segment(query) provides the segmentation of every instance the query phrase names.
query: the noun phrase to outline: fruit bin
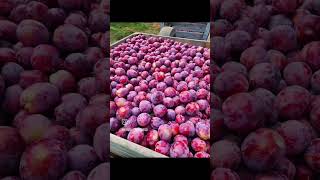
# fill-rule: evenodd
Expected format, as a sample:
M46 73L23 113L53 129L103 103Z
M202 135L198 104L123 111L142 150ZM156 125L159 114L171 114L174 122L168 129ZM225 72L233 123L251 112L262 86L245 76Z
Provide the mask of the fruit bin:
M111 133L110 136L110 147L111 157L115 157L134 158L168 158L168 156L163 155L152 150L127 140L117 136ZM150 34L144 33L136 32L112 44L110 49L111 49L126 41L126 39L127 39L140 34L150 37L160 37L168 39L171 39L175 41L186 43L193 45L205 47L205 48L209 48L210 47L210 43L209 41L197 40L189 39L185 38L171 37Z

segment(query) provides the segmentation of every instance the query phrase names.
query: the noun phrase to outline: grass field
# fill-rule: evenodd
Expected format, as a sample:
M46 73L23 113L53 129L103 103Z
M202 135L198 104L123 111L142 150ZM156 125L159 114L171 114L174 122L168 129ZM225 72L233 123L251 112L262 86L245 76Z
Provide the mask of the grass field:
M121 23L112 23L111 21L111 24L110 29L111 29L110 33L111 39L110 37L111 43L112 43L135 32L143 32L153 34L158 34L160 30L160 24L158 23Z

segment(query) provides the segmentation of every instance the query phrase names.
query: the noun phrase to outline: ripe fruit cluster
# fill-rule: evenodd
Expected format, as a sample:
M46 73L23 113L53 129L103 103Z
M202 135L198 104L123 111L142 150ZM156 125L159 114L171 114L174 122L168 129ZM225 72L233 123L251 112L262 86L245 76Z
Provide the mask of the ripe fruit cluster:
M107 83L109 48L109 0L41 0L37 1L27 0L1 0L0 5L0 139L0 179L47 180L62 180L86 179L90 180L109 179L109 136L109 124L106 115L109 89Z
M319 1L313 0L211 0L212 10L211 39L213 58L212 70L213 86L213 91L211 95L213 121L211 123L211 164L213 168L211 180L239 179L252 180L272 179L283 180L319 179L319 172L320 140L319 136L320 128L319 80L320 66L320 5Z
M110 128L111 132L130 141L152 149L155 151L174 158L185 158L189 157L204 158L209 158L210 123L209 121L210 115L210 104L209 106L210 95L209 91L210 87L210 64L209 49L184 43L174 41L166 38L158 37L148 37L144 35L138 35L127 39L122 43L111 49L110 60L111 99L110 104Z

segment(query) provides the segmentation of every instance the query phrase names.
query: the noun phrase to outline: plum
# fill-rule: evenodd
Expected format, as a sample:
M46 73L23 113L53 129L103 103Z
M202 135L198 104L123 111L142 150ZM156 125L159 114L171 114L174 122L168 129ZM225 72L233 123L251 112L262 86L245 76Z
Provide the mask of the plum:
M41 2L34 1L30 1L30 2L26 4L26 10L25 19L31 19L36 20L42 22L44 22L45 18L43 15L47 14L48 8L49 7L45 4Z
M250 12L251 17L250 18L246 17L241 18L234 22L234 28L237 30L241 30L249 33L250 34L254 34L256 32L258 23L262 23L260 22L256 22L255 19L254 11L252 11L256 8L254 7L253 7Z
M109 28L110 18L108 14L104 13L102 9L95 9L90 12L88 20L88 26L92 33L100 32L104 32L108 30Z
M185 143L178 141L176 142L175 142L171 145L170 149L169 153L170 151L170 157L175 158L187 158L189 154L189 152L190 152L188 147Z
M320 64L317 60L320 55L319 51L320 47L320 42L318 41L314 41L305 45L302 50L302 59L314 70L318 70L320 68Z
M174 137L174 142L178 142L179 141L185 143L188 147L189 141L188 143L188 138L186 136L179 134Z
M314 139L313 139L307 149L304 154L304 158L309 167L313 170L317 172L319 171L318 169L319 163L317 157L319 154L319 142L320 142L318 138Z
M57 48L51 45L44 44L40 44L34 48L33 53L31 57L31 64L33 68L34 69L39 70L45 73L53 72L60 66L61 62L60 56L59 52Z
M238 133L245 134L255 129L259 126L260 123L264 122L264 117L261 117L262 110L262 106L260 102L255 99L251 94L247 93L239 93L232 96L225 100L222 106L222 111L225 116L224 117L224 122L227 127L232 130Z
M225 168L216 168L216 169L212 171L211 175L211 179L209 180L218 180L226 178L230 180L240 180L240 179L239 175L235 172L229 169Z
M8 62L12 62L16 61L16 52L12 49L4 47L1 47L0 50L0 64L4 64Z
M158 91L154 92L151 96L151 99L150 99L153 104L155 105L159 104L163 102L164 94L163 92Z
M29 115L31 114L29 113L28 112L24 110L20 110L14 117L13 120L12 125L17 128L19 128L20 124L24 119L25 118Z
M125 87L122 87L116 90L116 96L119 97L126 97L128 95L129 91L129 89Z
M0 147L1 158L0 165L0 176L2 177L6 176L11 175L18 172L18 165L19 167L20 158L24 150L25 146L24 142L19 133L17 129L7 126L0 126L0 137L2 144Z
M160 125L158 131L159 137L160 139L165 141L170 142L170 141L172 137L172 130L170 126L166 124L162 124L164 125Z
M164 155L169 155L170 147L170 145L167 141L162 140L158 141L155 145L155 149L154 149L155 151Z
M94 167L98 165L99 161L99 159L95 151L94 152L94 148L88 145L82 144L83 145L78 145L74 147L68 151L68 163L71 170L77 170L85 174L88 174Z
M71 13L65 18L64 23L65 24L71 24L78 27L79 28L83 30L85 30L87 24L87 20L85 16L83 15L85 14L79 13L75 12L77 13Z
M93 139L93 146L95 151L97 155L101 161L107 161L109 160L110 150L109 140L110 135L109 134L110 132L109 127L110 127L109 123L104 123L97 128Z
M243 51L241 55L240 60L241 64L242 64L249 70L254 66L257 64L265 62L267 62L267 57L266 59L267 52L264 48L256 46L252 46Z
M65 69L71 73L77 78L81 78L86 76L89 75L90 69L90 62L86 59L84 54L80 53L71 53L65 58L64 65Z
M179 124L184 123L186 120L185 116L184 116L180 114L179 114L175 116L175 122L177 122Z
M172 109L167 109L167 119L170 121L174 121L176 118L176 114L174 110Z
M47 82L48 78L45 74L38 70L28 70L21 72L20 75L19 85L23 88L26 88L36 83L45 82Z
M258 88L251 92L251 94L259 100L261 101L263 107L264 115L266 118L266 124L271 124L275 123L278 119L278 113L275 108L274 105L274 101L276 97L272 92L266 89L260 88Z
M139 114L137 118L137 122L139 126L146 127L151 121L151 116L149 114L145 113L140 113L142 114Z
M229 32L232 30L232 25L228 20L224 19L221 19L214 21L212 25L212 32L213 36L223 36L223 37Z
M70 93L63 96L62 97L62 103L55 108L55 118L56 116L55 122L58 124L68 127L73 127L75 124L75 119L79 111L80 111L86 107L87 103L87 101L82 95L74 93Z
M270 31L271 35L271 39L272 47L276 50L278 50L285 53L289 51L294 50L297 46L297 37L295 32L293 28L287 25L280 25L275 27Z
M275 166L274 170L287 176L289 180L293 180L296 174L296 168L294 164L289 160L286 158L281 158L283 159L279 160Z
M74 128L70 128L69 131L72 143L72 145L87 144L92 144L92 138L88 135L80 131L79 128L73 127Z
M37 178L48 179L59 179L59 177L63 176L65 171L67 170L68 158L68 154L66 148L63 143L57 140L41 140L27 147L27 148L23 154L20 163L20 175L22 179L29 180ZM43 156L39 156L40 153Z
M102 105L90 105L79 111L79 112L76 117L76 126L79 127L80 131L91 136L93 136L97 127L98 127L102 124L108 121L107 116L107 107Z
M47 112L54 109L52 108L58 104L60 100L60 96L59 91L57 87L51 84L47 83L36 83L26 88L21 94L20 99L20 103L23 108L27 111L31 113L40 113Z
M164 105L160 104L157 105L153 107L153 112L156 117L160 117L160 118L164 117L167 113L167 109Z
M94 77L87 77L80 79L78 83L78 92L87 98L90 98L95 95L99 93L100 91L100 87L97 81Z
M250 34L245 31L241 30L235 30L228 33L225 38L225 42L226 46L230 47L230 53L236 55L241 53L241 52L249 47L252 40L252 38Z
M104 58L104 54L100 48L98 47L88 47L84 53L86 55L86 59L92 64L94 65L95 64L98 62L99 62L99 60Z
M282 52L275 50L269 50L267 53L267 59L269 59L270 63L274 66L280 70L283 70L287 64L288 62L287 58Z
M147 133L146 138L146 139L148 146L152 147L156 146L155 145L159 140L159 136L158 131L154 130L151 130Z
M223 98L226 98L234 94L242 92L246 92L249 88L249 84L248 81L244 75L239 73L229 71L225 71L225 72L220 73L216 78L213 85L214 89L214 92L219 96Z
M79 28L73 25L69 24L64 24L55 29L53 36L53 41L56 46L62 51L72 52L83 51L87 48L88 44L88 38L86 34Z
M209 122L205 122L199 121L201 122L197 122L195 126L196 126L196 134L203 140L209 140L210 138L210 126Z
M97 85L99 88L99 92L103 93L107 93L110 94L110 85L109 87L110 82L108 76L109 78L109 72L107 70L103 70L105 71L102 71L97 74L96 74L95 78L97 83Z
M185 136L190 137L194 136L195 135L195 131L196 131L193 123L189 121L186 122L181 124L180 123L179 129L179 133Z
M173 87L167 87L164 91L164 95L167 97L172 97L176 96L177 92L176 91Z
M49 80L50 83L58 87L60 91L62 94L71 92L75 90L76 86L76 81L72 74L69 72L64 70L60 70L50 75Z
M319 84L320 80L320 72L319 70L315 72L314 72L312 76L311 77L310 83L313 91L318 94L320 92L320 88Z
M196 138L191 141L191 145L192 149L196 152L200 152L202 151L206 152L207 150L207 145L205 141L199 138Z
M188 91L182 91L182 93L181 91L179 95L180 99L180 102L184 103L188 103L192 101L190 92Z
M151 120L150 124L153 129L158 129L160 125L164 124L166 122L164 120L158 117L152 117Z
M142 143L142 142L144 138L144 130L141 128L134 128L132 129L131 129L127 137L128 140L135 143L139 144Z
M49 8L47 12L44 18L45 18L46 22L44 22L49 29L54 29L58 27L58 26L63 24L65 19L66 19L67 14L66 13L63 9L59 8Z
M111 32L107 31L106 32L102 34L102 36L100 40L100 46L102 49L102 50L108 54L110 53L110 43L107 42L110 42L110 33Z
M57 125L53 125L49 127L43 135L41 139L55 139L60 141L68 148L66 149L70 149L72 145L72 140L69 131L69 129L63 126Z
M284 68L283 73L284 80L286 81L287 85L298 85L308 89L310 82L310 80L312 75L312 71L311 69L306 63L302 62L291 62Z
M282 123L277 129L278 133L281 135L285 142L287 149L287 154L290 155L296 155L302 153L307 147L311 141L312 135L310 130L307 125L299 121L295 120L289 120L287 121Z
M2 109L11 114L15 114L19 112L20 108L20 96L23 90L22 89L19 85L12 85L7 88L3 97L4 97L2 103Z
M87 180L99 180L101 179L110 180L110 163L104 162L106 163L102 163L93 169L89 174L87 178Z
M197 101L197 103L199 106L199 110L202 111L203 111L210 106L208 101L203 99L201 99Z
M201 151L196 153L195 152L194 158L210 158L210 154L209 154L205 152Z
M48 130L52 123L51 122L48 118L40 114L33 114L26 117L20 122L18 126L21 136L26 144L30 144L31 143L39 140L43 138L44 135Z
M265 170L271 168L273 168L279 159L283 157L286 151L286 145L284 139L276 131L269 129L265 128L261 128L249 134L244 140L241 146L241 151L243 160L247 167L254 170Z
M120 122L117 118L111 117L110 120L110 131L112 132L116 132L121 126L121 120Z
M17 51L16 56L17 63L21 65L22 67L26 68L30 68L31 66L31 57L33 53L34 49L33 47L22 47L21 49Z
M225 19L232 22L236 20L240 17L241 11L244 7L244 4L240 1L232 0L228 0L226 1L222 1L220 9L220 15Z
M293 119L301 118L308 109L310 102L310 93L304 88L300 86L294 85L293 86L289 86L285 88L281 91L279 93L276 97L275 102L275 107L278 112L280 117L284 118Z
M45 43L49 42L49 34L48 30L42 23L35 20L27 19L22 21L21 21L17 27L16 33L17 35L17 39L25 46L30 46L34 47L41 44L47 44ZM36 34L36 36L33 35Z
M272 5L275 9L276 11L281 13L288 14L294 12L298 6L299 2L298 0L289 1L287 0L272 0Z
M12 85L18 83L20 78L20 74L24 71L23 67L22 67L18 64L13 62L9 62L2 66L1 70L1 74L7 85Z
M150 113L152 109L152 106L150 102L146 100L142 100L141 102L140 100L139 106L140 112L145 113Z
M270 172L268 173L261 173L256 176L256 180L266 180L270 179L275 180L286 180L289 178L284 175L280 173L274 172Z
M275 92L279 86L280 80L281 80L281 76L280 71L276 68L273 67L271 63L260 63L258 64L253 66L249 73L249 82L250 86L254 89L258 88L262 88Z
M212 144L211 149L211 155L212 153L211 161L211 165L215 168L226 168L235 169L239 167L241 160L241 151L237 144L234 142L227 140L221 140Z
M16 39L16 33L17 25L13 22L6 20L0 20L0 38L4 40L13 41L17 40ZM0 11L2 12L1 9Z
M192 102L187 104L185 110L186 108L186 114L190 116L196 116L198 113L200 109L200 107L196 102Z
M314 175L311 169L305 165L303 164L298 164L296 167L296 177L298 180L307 179L313 179L314 177Z
M63 176L62 180L86 180L86 177L82 172L78 171L72 171L68 172L65 176Z
M89 104L92 104L95 105L93 104L100 105L98 104L103 105L107 105L107 102L109 102L109 96L106 94L100 93L102 94L97 94L91 97L89 101Z
M278 15L273 15L270 19L269 26L268 24L269 29L271 29L277 26L281 25L285 25L292 26L293 24L293 22L287 17L283 14L276 14Z
M170 97L165 97L163 100L163 105L168 108L171 108L175 106L175 104L174 100Z

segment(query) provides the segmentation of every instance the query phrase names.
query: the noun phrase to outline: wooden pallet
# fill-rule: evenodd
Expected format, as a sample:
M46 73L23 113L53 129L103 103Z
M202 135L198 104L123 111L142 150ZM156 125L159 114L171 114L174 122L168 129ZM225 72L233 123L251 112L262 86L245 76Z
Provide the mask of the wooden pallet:
M208 22L165 22L160 24L161 26L160 35L164 35L168 36L185 38L192 39L203 40L207 40L209 39L210 29L210 23Z
M135 158L168 158L168 156L163 155L154 151L150 149L129 141L123 138L117 136L113 134L110 134L110 149L112 156L110 157L114 157ZM122 43L127 39L137 35L140 34L147 35L145 36L161 37L185 43L189 43L190 44L209 48L210 46L210 42L206 41L199 40L195 40L183 38L171 37L166 37L158 35L154 35L150 34L142 33L137 32L126 37L112 44L111 47L112 48Z

